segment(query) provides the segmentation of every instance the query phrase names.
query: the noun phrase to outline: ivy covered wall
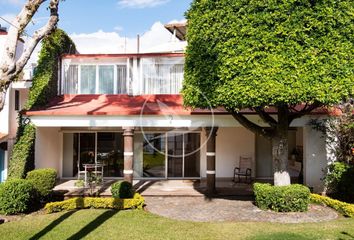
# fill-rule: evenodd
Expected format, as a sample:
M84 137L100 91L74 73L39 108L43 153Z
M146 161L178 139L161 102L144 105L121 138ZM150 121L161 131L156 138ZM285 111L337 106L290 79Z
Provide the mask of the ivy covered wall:
M62 29L57 29L43 39L37 67L33 77L32 87L30 88L28 100L23 110L34 110L42 107L46 105L48 101L57 95L58 81L58 75L60 56L67 53L75 53L76 51L75 45L68 35ZM19 119L19 125L16 142L13 149L12 156L9 163L8 178L24 178L27 172L34 169L34 161L35 137L36 129L20 112Z

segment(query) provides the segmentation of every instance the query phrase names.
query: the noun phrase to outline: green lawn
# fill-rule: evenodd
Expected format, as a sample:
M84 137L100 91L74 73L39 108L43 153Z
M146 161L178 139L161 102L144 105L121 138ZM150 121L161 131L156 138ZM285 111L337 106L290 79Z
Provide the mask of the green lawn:
M130 211L92 210L79 210L81 211L59 213L46 215L26 216L21 221L7 223L0 225L0 239L83 239L81 238L91 239L161 239L268 239L354 239L354 219L341 219L334 221L321 223L301 224L281 224L246 222L206 223L198 223L172 220L164 218L140 210Z

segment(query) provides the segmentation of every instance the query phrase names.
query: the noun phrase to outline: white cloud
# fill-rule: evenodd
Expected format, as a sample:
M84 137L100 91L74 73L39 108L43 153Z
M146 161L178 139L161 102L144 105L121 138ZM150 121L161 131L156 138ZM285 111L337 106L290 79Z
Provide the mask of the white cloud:
M184 23L187 23L187 20L185 19L177 20L175 19L171 21L167 24L171 24L182 23L180 24Z
M118 25L119 26L115 26L114 29L115 31L119 32L123 30L124 28L123 27Z
M142 8L153 7L164 4L170 1L171 0L119 0L118 3L118 5L124 8Z
M78 51L85 54L98 53L106 54L113 53L137 53L137 42L136 38L126 38L120 35L116 32L105 32L101 30L91 33L79 33L81 34L74 33L70 35L76 45ZM150 52L163 51L182 50L185 43L178 44L181 43L169 33L164 27L162 23L157 22L152 25L150 30L143 34L140 38L140 52Z

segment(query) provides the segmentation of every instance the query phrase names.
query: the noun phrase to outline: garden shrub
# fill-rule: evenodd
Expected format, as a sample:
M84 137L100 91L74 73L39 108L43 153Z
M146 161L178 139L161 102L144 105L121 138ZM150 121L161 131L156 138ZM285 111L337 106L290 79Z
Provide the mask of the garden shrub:
M329 196L342 201L354 203L354 165L349 164L344 162L335 162L328 166L328 172L325 178L325 184L327 188L327 193Z
M316 194L311 194L311 196L310 198L313 203L322 204L323 204L336 210L345 216L349 217L354 218L354 204L351 204L347 203L337 200L333 199L329 197L323 196Z
M133 197L134 193L133 187L132 184L126 181L119 181L113 184L112 183L111 189L112 197L117 198L129 198Z
M12 179L14 180L9 180L4 183L0 184L0 212L7 214L15 214L19 213L28 212L33 203L36 197L36 192L34 187L31 182L21 179Z
M58 212L66 210L85 209L91 208L98 209L114 209L118 210L131 209L141 209L144 205L144 199L139 193L135 193L133 198L126 199L116 198L108 198L88 197L84 197L72 198L64 201L58 202L46 203L45 210L49 213Z
M47 197L52 191L52 190L55 186L57 175L56 170L48 168L49 169L38 169L28 172L27 175L26 179L29 180L40 195L43 198Z
M295 184L287 186L273 186L269 184L255 183L253 187L255 196L255 202L258 207L265 210L268 209L278 212L300 212L307 211L310 195L310 191L308 187L299 184Z

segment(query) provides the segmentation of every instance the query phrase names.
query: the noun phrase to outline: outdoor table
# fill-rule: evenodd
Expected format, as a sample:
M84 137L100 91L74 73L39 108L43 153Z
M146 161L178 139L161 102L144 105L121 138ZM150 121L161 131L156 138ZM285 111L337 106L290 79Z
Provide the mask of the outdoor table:
M97 169L101 168L100 175L101 173L102 179L103 177L103 169L104 165L100 163L96 163L98 164L83 164L84 170L84 182L86 186L87 182L87 173L90 169L92 171L97 175L98 172Z

